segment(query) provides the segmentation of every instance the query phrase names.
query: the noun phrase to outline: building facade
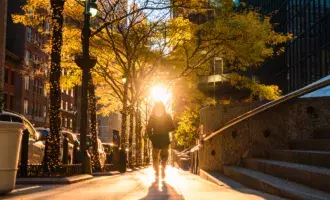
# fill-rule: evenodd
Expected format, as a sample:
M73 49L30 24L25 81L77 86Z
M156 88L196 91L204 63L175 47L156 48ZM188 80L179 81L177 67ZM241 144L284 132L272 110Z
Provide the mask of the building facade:
M261 68L260 78L264 82L274 84L278 84L285 93L294 91L322 78L330 74L330 0L247 0L246 3L253 6L261 11L262 13L271 15L271 22L278 24L275 30L285 33L293 33L293 40L289 42L286 45L284 54L272 60L267 61Z
M47 84L49 77L49 72L50 56L44 49L44 45L51 37L47 34L41 34L36 28L23 26L22 24L15 24L12 18L12 14L23 14L22 7L26 1L8 1L7 29L6 46L6 58L4 74L4 87L5 109L13 110L26 116L35 127L49 127L48 113L49 107L49 95L47 89ZM61 98L62 98L61 105L62 127L77 133L77 105L78 89L62 89ZM43 33L51 32L51 25L45 20L42 25ZM66 75L66 70L62 69L62 75Z
M112 143L118 145L119 143L119 136L121 132L121 115L117 113L111 113L110 115L105 117L103 116L97 116L98 121L99 139L104 143Z

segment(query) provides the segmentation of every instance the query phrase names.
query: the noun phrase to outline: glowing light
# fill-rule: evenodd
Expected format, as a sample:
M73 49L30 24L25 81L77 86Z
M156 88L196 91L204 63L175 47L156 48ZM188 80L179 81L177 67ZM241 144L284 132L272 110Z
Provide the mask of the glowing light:
M151 97L152 97L154 101L161 101L166 105L169 101L170 100L172 95L171 94L166 88L165 90L165 87L161 85L157 85L153 87L152 86L151 93Z
M95 8L91 7L89 11L92 17L95 17L96 16L98 11L97 8Z

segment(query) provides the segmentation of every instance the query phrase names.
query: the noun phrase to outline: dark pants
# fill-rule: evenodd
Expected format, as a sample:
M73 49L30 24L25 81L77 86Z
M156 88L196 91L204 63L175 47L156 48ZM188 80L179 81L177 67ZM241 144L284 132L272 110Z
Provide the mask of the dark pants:
M160 149L156 148L153 148L152 156L153 158L153 165L156 175L160 174L159 173L159 166L161 163L162 167L162 176L166 175L165 174L165 169L169 155L169 149L167 148Z

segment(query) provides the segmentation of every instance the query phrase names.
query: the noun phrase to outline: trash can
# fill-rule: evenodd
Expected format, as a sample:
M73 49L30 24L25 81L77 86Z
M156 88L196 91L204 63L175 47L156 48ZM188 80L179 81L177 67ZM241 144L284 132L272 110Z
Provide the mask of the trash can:
M18 163L19 155L21 144L22 134L24 126L20 123L6 122L0 121L0 175L1 179L0 184L0 194L5 194L11 192L15 188L16 178Z

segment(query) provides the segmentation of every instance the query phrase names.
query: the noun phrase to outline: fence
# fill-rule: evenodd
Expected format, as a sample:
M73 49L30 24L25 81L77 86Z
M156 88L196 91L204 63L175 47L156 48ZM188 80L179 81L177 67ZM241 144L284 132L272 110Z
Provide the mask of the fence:
M43 165L41 164L31 164L27 165L27 171L26 175L24 175L21 170L22 168L21 164L18 168L17 177L42 177L49 176L49 174L48 173L44 173ZM82 173L82 169L81 164L66 164L59 167L56 174L57 177L65 177L70 176L77 175Z

